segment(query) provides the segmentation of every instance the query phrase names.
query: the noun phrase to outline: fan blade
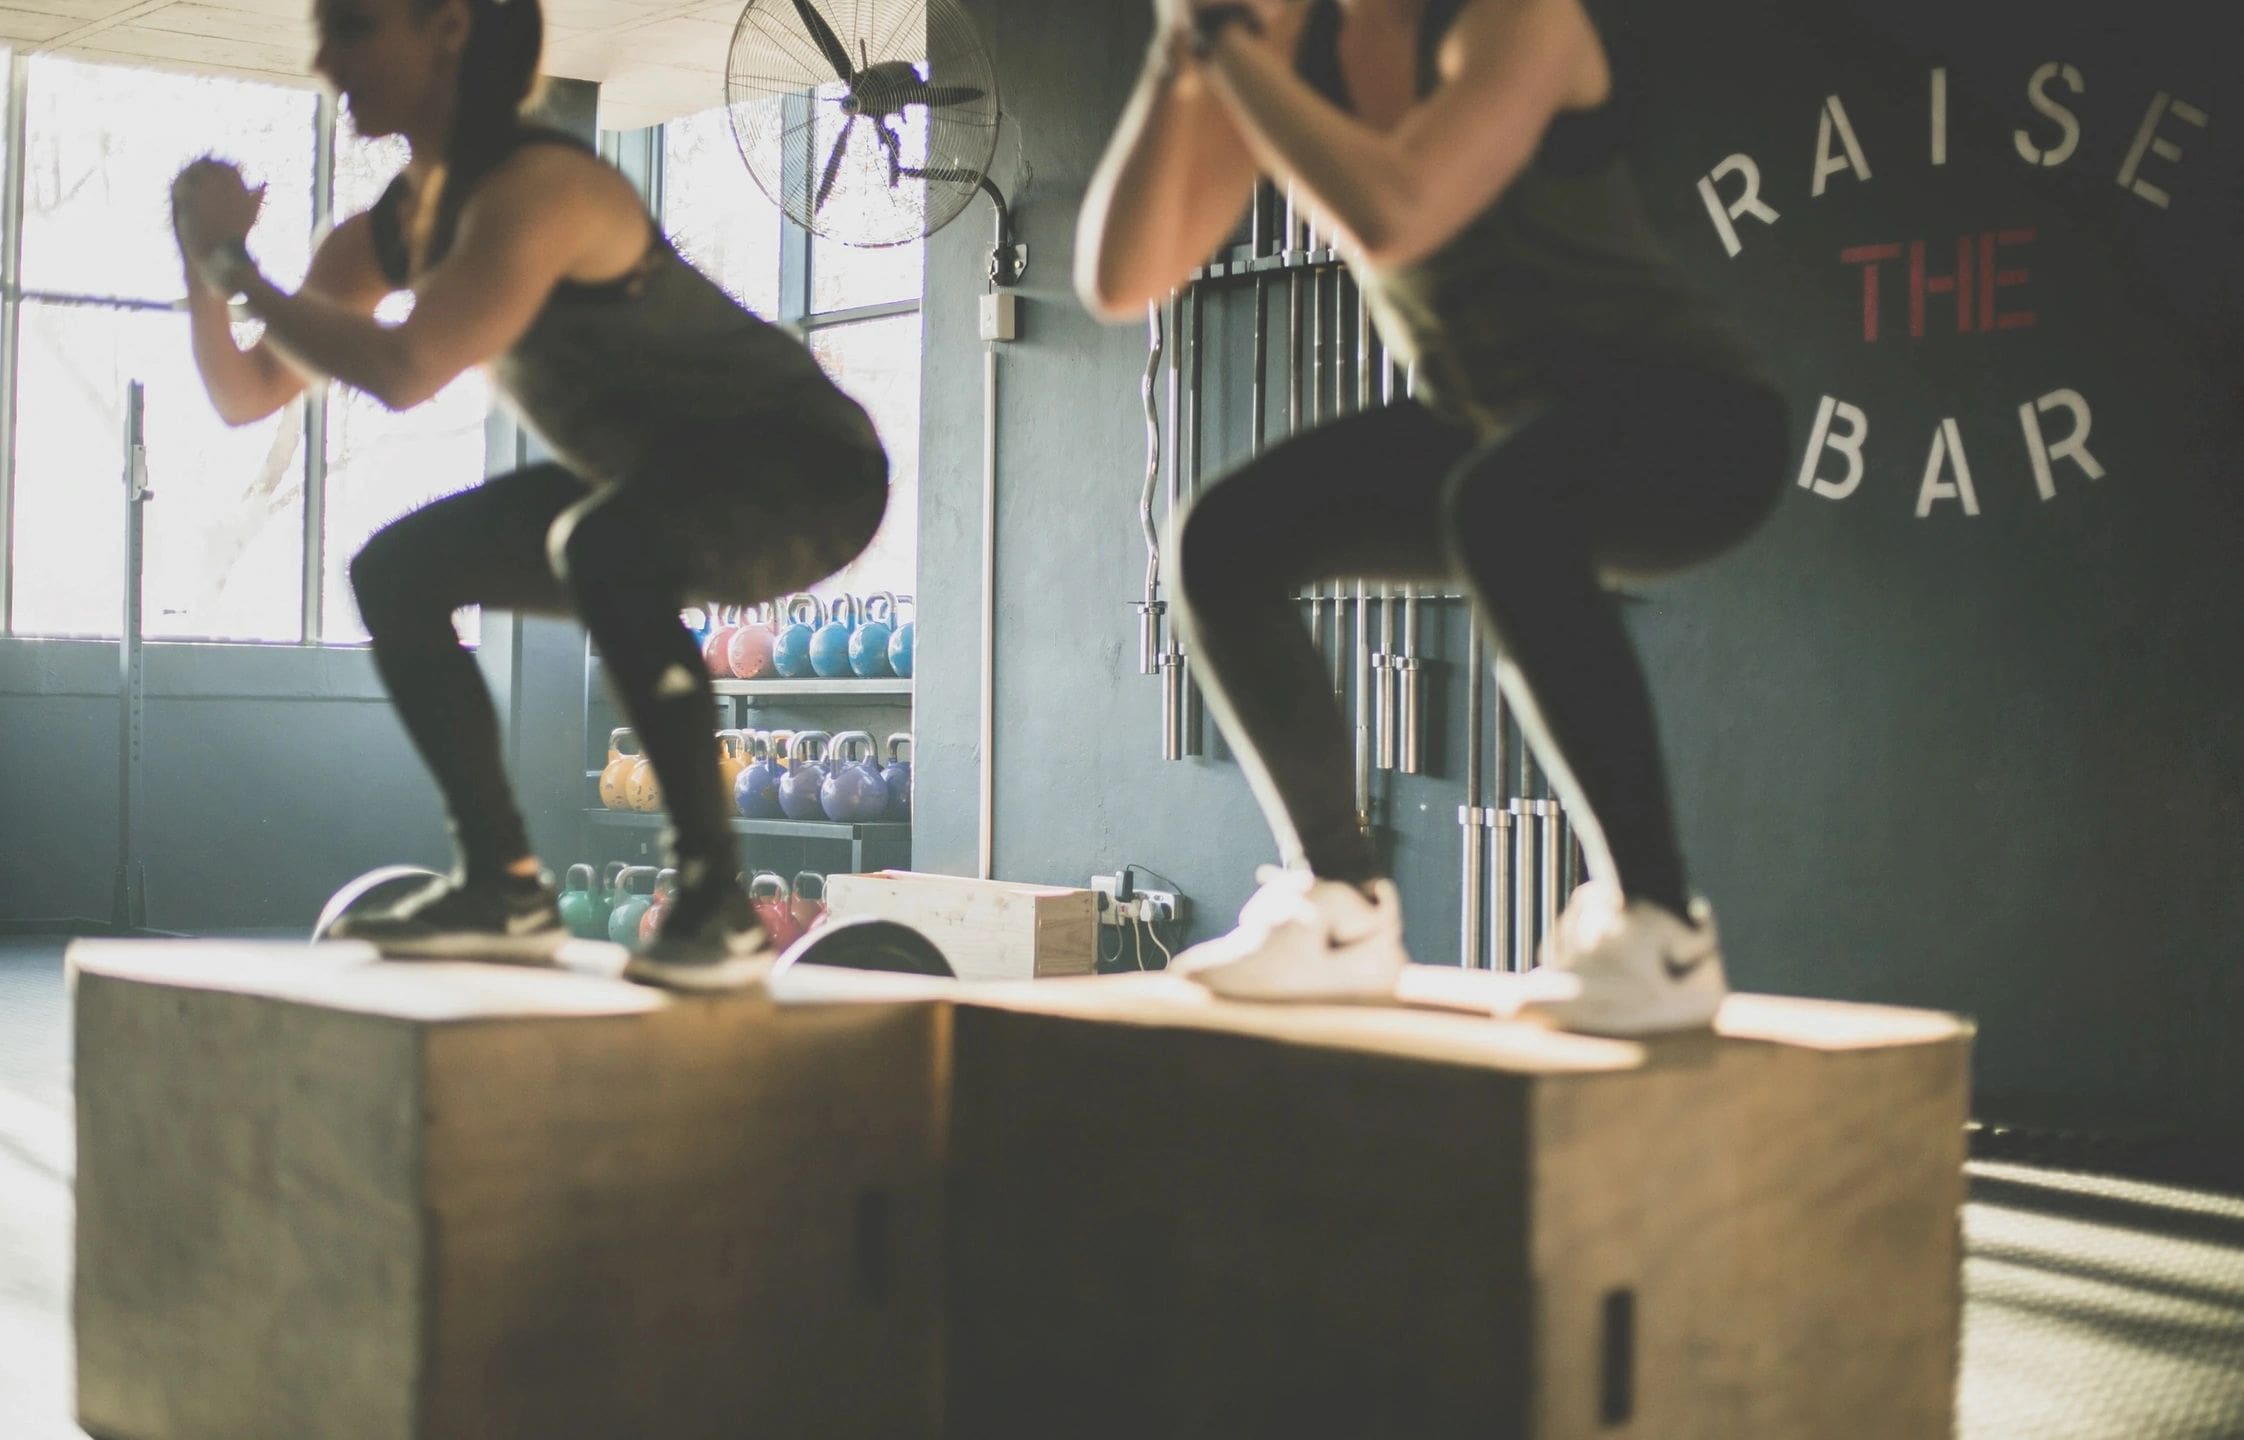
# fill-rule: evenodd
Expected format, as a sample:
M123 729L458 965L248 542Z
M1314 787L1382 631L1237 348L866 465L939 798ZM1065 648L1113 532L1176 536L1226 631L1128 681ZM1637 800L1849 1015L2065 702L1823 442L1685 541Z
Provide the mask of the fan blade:
M877 124L876 128L888 157L889 175L889 185L892 190L899 181L902 163L900 138L884 124Z
M978 88L966 86L933 86L923 84L914 91L903 96L901 102L906 104L917 103L934 107L966 105L984 98L985 92Z
M817 10L813 0L794 0L794 6L804 25L827 59L835 68L839 79L846 84L854 81L856 74L846 48Z
M824 170L813 208L814 215L820 212L829 198L837 180L848 141L859 117L852 114L844 123Z

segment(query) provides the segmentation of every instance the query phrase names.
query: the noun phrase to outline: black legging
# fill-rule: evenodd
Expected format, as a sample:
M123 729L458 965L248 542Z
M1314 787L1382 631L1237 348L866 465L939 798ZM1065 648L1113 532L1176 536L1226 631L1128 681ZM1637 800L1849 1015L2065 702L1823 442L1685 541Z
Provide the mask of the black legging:
M532 853L503 768L499 730L488 690L471 655L458 642L450 616L467 604L581 618L603 655L613 693L639 736L665 796L678 862L705 861L707 874L730 878L738 853L718 779L711 680L679 608L693 602L755 603L815 584L855 557L872 538L886 505L886 461L872 445L764 432L691 447L680 460L618 485L596 488L557 463L526 467L425 506L376 533L351 563L351 577L378 666L405 727L443 792L465 870L489 876Z
M1762 387L1694 371L1627 367L1580 386L1507 439L1478 445L1469 431L1411 400L1335 421L1273 447L1211 486L1186 512L1176 547L1180 610L1201 684L1289 863L1306 863L1318 876L1363 883L1384 871L1353 810L1351 740L1293 598L1300 586L1339 574L1400 583L1463 583L1498 649L1499 683L1578 832L1592 875L1618 880L1628 895L1684 910L1687 893L1648 691L1605 579L1666 574L1706 560L1746 537L1772 509L1781 492L1789 422L1782 398Z

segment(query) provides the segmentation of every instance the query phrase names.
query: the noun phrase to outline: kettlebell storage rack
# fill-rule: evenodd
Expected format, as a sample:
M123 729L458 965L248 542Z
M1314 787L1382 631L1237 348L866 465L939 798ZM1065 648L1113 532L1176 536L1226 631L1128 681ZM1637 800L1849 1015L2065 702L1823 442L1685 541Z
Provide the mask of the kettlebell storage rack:
M896 677L875 679L807 677L750 680L714 679L711 686L723 712L719 728L750 729L751 712L761 707L779 705L807 710L852 707L908 708L913 702L914 680ZM850 873L909 864L911 836L910 821L859 823L827 821L761 820L732 815L729 820L737 836L848 846ZM608 809L591 803L582 810L587 835L594 831L659 831L668 823L664 813ZM585 710L589 720L594 696L602 692L601 658L587 639ZM584 781L596 790L602 770L587 768Z
M1203 756L1204 710L1165 590L1161 548L1167 526L1199 494L1211 468L1204 449L1208 394L1238 380L1222 363L1223 349L1204 355L1205 311L1242 291L1251 292L1251 358L1245 378L1248 454L1342 416L1383 406L1415 393L1415 371L1379 337L1369 303L1337 250L1290 193L1267 183L1258 188L1245 233L1163 302L1147 306L1148 355L1139 386L1147 439L1138 516L1148 557L1142 598L1135 601L1140 673L1161 679L1161 754L1170 762ZM1500 667L1468 622L1460 864L1459 963L1465 968L1526 971L1583 869L1579 839L1547 776L1534 763L1491 671ZM1374 834L1382 800L1374 775L1440 777L1440 758L1427 756L1426 672L1448 662L1420 651L1422 607L1464 605L1469 599L1455 587L1377 584L1337 577L1298 591L1311 640L1328 664L1334 702L1352 719L1354 800L1359 827Z

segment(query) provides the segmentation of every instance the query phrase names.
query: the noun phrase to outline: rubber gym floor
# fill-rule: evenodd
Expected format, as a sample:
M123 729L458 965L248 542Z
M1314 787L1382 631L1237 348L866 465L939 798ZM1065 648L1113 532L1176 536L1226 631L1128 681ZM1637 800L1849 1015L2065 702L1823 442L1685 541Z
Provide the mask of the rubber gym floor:
M2244 1199L2203 1189L2024 1164L1974 1161L1966 1216L1965 1321L1958 1435L1965 1440L2240 1440L2244 1435ZM59 940L0 940L0 1435L10 1440L84 1440L70 1416L68 1304L73 1151L68 1006Z

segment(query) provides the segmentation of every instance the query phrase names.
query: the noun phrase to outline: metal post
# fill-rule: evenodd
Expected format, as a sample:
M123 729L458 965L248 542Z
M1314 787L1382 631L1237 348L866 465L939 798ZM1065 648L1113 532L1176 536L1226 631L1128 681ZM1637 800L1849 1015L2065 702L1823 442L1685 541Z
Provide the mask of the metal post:
M1186 336L1188 373L1187 381L1188 427L1181 441L1185 454L1180 490L1180 502L1187 507L1199 491L1203 451L1203 346L1204 294L1197 285L1188 285L1185 294L1189 324ZM1181 635L1172 627L1172 647L1179 658L1177 664L1182 755L1195 757L1201 753L1200 703L1197 688L1191 683L1191 658L1183 647ZM1172 533L1177 527L1172 517Z
M1146 427L1147 443L1146 466L1141 496L1140 517L1147 557L1143 599L1135 606L1140 622L1140 674L1159 675L1165 602L1159 598L1160 570L1160 543L1153 508L1160 477L1163 438L1158 407L1159 373L1165 347L1160 305L1148 303L1149 358L1141 380L1140 392Z
M1536 910L1534 905L1535 821L1537 816L1531 796L1530 761L1523 735L1518 768L1518 791L1507 806L1513 818L1512 891L1514 914L1513 928L1515 963L1526 969L1534 963L1537 934L1535 926Z
M1465 764L1466 800L1458 812L1462 833L1462 869L1460 935L1460 968L1469 969L1481 968L1481 941L1484 922L1482 905L1485 865L1486 814L1483 808L1481 763L1484 691L1479 638L1476 632L1468 640L1468 677Z
M1547 935L1555 928L1559 905L1560 862L1561 840L1560 830L1561 810L1558 800L1546 797L1537 802L1541 822L1540 845L1540 903L1542 932Z
M128 384L124 425L124 467L126 531L123 612L120 639L120 796L118 854L114 882L112 926L125 933L145 929L145 873L136 851L136 839L143 816L144 665L143 620L145 506L154 496L148 486L144 429L145 386L136 379Z
M1496 687L1493 772L1496 777L1496 793L1488 811L1492 834L1490 848L1490 881L1493 891L1488 928L1492 970L1509 971L1525 968L1513 943L1512 927L1515 898L1511 884L1512 848L1515 816L1507 806L1509 737L1508 709L1500 686Z

